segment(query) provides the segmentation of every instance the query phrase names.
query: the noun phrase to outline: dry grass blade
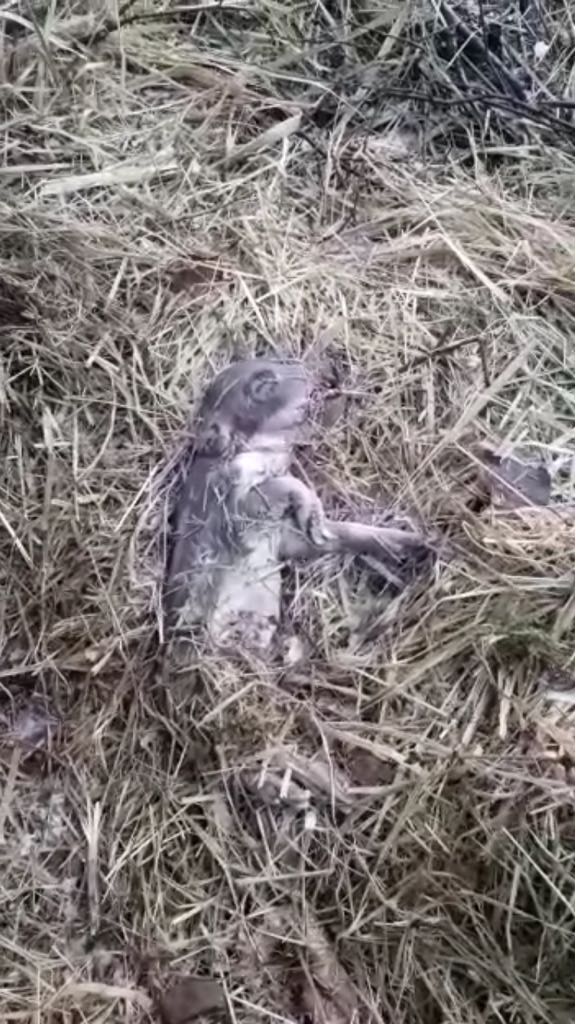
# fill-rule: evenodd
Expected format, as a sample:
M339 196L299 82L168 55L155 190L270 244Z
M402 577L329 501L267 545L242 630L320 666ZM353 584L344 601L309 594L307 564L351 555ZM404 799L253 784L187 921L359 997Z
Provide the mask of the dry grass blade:
M0 17L3 128L0 218L0 652L1 710L19 694L40 696L59 729L57 741L25 745L29 722L7 715L0 739L1 1019L30 1024L160 1021L158 996L179 979L218 979L234 1024L309 1020L415 1024L551 1024L572 1019L574 710L545 694L573 675L574 295L571 18L567 5L532 1L503 13L491 3L317 4L120 5L118 15L74 1L63 5L9 5ZM320 492L332 515L382 521L391 513L420 523L439 537L440 564L396 597L367 566L325 564L287 576L285 613L298 654L283 666L238 665L207 655L181 678L159 682L156 658L165 529L175 468L190 447L194 407L208 379L232 357L259 352L284 353L335 365L347 408L299 459L299 470ZM478 477L478 450L528 452L550 470L552 490L546 507L488 508Z

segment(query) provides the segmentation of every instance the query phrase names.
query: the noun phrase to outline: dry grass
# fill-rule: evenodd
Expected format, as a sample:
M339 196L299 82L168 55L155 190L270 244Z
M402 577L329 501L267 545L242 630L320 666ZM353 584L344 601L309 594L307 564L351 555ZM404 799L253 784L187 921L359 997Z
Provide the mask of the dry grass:
M532 61L534 37L550 44L533 84L528 114L509 100L464 102L471 65L451 76L456 57L441 60L421 19L445 16L447 7L392 5L374 8L256 2L160 16L160 7L131 5L117 33L114 9L9 4L0 18L3 116L0 219L1 679L5 705L34 689L63 721L47 755L2 750L4 841L0 849L0 1014L2 1021L61 1023L156 1020L156 994L180 975L220 978L233 1022L531 1024L572 1020L573 715L538 693L544 673L570 668L573 645L572 521L562 508L502 513L477 511L477 445L528 446L558 470L573 453L573 162L566 128L572 92L570 10L548 4L535 36L513 35L518 62ZM199 667L187 709L174 712L155 681L153 660L160 570L161 473L184 438L195 401L215 368L239 353L270 350L335 357L352 398L346 416L306 454L305 468L330 505L409 512L445 540L436 574L393 601L372 593L365 579L327 567L291 579L291 612L307 647L307 667L283 674L208 662ZM573 500L570 471L555 476L555 501ZM436 102L413 99L425 87Z

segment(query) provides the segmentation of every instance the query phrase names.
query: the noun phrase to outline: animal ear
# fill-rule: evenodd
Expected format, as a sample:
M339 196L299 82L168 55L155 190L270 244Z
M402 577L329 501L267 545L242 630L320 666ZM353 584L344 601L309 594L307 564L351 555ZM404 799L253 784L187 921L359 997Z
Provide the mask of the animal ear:
M254 372L245 382L243 388L245 395L257 403L265 403L271 399L276 393L278 389L278 378L275 372L271 368Z

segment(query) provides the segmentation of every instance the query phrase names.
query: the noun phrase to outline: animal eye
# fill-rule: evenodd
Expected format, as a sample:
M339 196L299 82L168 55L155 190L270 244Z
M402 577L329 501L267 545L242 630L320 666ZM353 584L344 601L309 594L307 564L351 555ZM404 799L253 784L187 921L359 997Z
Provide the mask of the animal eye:
M261 403L267 402L277 393L278 387L278 380L276 374L270 370L263 370L256 373L246 382L244 390L249 397L256 402Z
M210 423L201 431L196 439L195 448L195 453L200 456L217 457L225 453L229 441L229 437L223 427L216 423Z

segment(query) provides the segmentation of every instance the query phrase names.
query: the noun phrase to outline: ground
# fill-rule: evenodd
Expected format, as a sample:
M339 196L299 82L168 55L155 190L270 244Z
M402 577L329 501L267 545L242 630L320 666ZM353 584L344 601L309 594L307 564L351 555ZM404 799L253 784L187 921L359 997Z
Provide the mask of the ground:
M573 54L569 11L559 3L474 11L474 4L217 3L171 7L149 0L122 6L6 4L0 17L3 147L0 240L1 601L0 996L1 1020L54 1024L221 1019L319 1024L535 1024L573 1020L573 711L545 693L571 673L573 642L573 153ZM202 660L185 706L176 708L158 675L160 589L170 473L193 436L195 404L214 371L239 354L270 351L305 357L334 370L342 400L333 425L319 429L299 463L334 514L405 515L435 540L438 563L393 596L357 567L291 571L286 581L286 619L293 621L304 659L287 669ZM550 470L553 496L547 508L502 508L481 482L484 450L526 452Z

